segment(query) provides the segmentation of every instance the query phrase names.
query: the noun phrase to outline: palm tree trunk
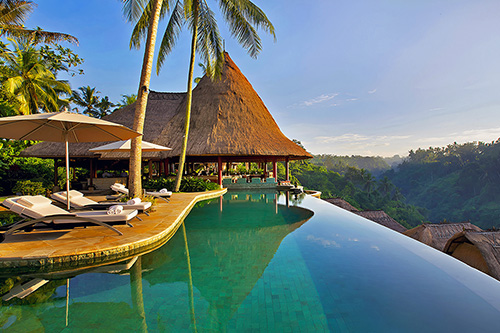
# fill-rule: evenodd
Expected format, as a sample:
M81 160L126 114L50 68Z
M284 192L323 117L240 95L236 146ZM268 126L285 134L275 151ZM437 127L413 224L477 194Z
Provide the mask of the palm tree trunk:
M196 49L197 38L198 30L198 9L199 5L197 0L193 1L193 16L194 14L193 27L191 49L191 54L189 72L188 76L187 99L186 109L185 124L184 123L185 130L180 158L179 159L179 164L177 176L176 175L175 191L178 192L180 188L181 183L182 175L184 171L184 166L186 158L187 146L190 122L192 99L192 95L193 77L195 61Z
M133 129L142 134L143 132L150 80L153 63L154 51L158 25L159 21L162 1L155 0L153 6L153 11L150 19L142 69L135 110ZM131 140L131 147L129 167L129 195L133 197L142 195L141 171L142 153L141 147L142 145L142 135Z

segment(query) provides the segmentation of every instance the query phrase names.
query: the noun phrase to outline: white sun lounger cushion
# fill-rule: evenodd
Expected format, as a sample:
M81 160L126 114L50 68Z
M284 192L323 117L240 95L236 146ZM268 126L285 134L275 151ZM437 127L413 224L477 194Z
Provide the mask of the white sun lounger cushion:
M26 196L20 197L17 201L17 203L24 206L28 208L33 208L48 205L49 205L53 202L51 200L45 197L40 195L35 195L37 196Z
M141 203L141 199L139 198L134 198L132 199L127 201L127 205L136 205L140 203Z
M71 190L70 193L70 202L71 206L73 206L77 208L82 208L87 205L97 204L96 203L96 202L83 196L83 194L82 193L75 190ZM52 194L51 197L56 200L63 203L67 204L67 198L65 190L64 192L57 192Z
M10 210L16 213L35 219L42 218L46 216L57 215L73 215L65 210L53 205L51 200L42 196L25 196L21 197L10 198L12 204ZM74 214L79 217L96 219L103 222L116 222L127 221L135 217L138 213L138 211L134 209L125 209L119 214L107 215L105 211L92 211L78 212ZM53 222L55 223L75 223L75 220L68 216L68 219L58 219ZM36 205L32 207L27 207L22 203L36 203ZM41 197L39 198L32 199L35 197Z

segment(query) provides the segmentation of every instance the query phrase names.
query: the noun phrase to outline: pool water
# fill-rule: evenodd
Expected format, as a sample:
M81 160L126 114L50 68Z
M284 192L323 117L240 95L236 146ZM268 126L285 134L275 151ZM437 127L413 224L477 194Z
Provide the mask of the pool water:
M223 198L197 204L171 241L162 247L137 259L131 269L121 270L114 266L99 269L108 273L86 273L62 279L63 274L54 274L54 279L24 299L3 302L0 311L0 329L15 331L95 331L242 332L260 331L273 332L446 332L450 331L497 332L500 325L500 282L430 247L321 200L306 195L296 198L272 193L228 192Z

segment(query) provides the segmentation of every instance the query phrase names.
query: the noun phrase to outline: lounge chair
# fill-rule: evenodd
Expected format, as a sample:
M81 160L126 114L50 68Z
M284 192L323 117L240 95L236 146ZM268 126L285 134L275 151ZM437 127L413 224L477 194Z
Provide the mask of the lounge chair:
M97 202L86 197L81 192L74 190L69 190L70 198L69 198L71 207L77 209L100 210L105 210L114 205L119 205L126 209L138 210L139 212L143 212L147 215L150 215L145 211L151 207L151 202L141 202L137 204L128 204L125 202ZM51 198L66 205L67 205L67 195L65 191L60 192L52 193Z
M162 199L165 201L169 202L169 198L171 197L172 193L173 192L168 191L164 192L158 191L149 191L145 190L143 194L147 195ZM110 186L112 190L121 194L121 196L125 195L129 196L129 190L123 184L119 183L116 183ZM116 198L118 197L113 197Z
M122 235L120 231L108 224L111 223L115 224L122 223L132 226L129 221L137 216L137 210L124 210L119 214L108 214L102 211L88 211L72 214L63 209L53 205L51 200L38 194L37 196L24 196L5 199L2 205L24 218L24 219L10 226L7 231L0 235L0 243L4 240L6 235L10 235L20 230L30 231L35 227L43 226L58 227L70 227L80 225L96 224L110 229L116 232L117 234Z

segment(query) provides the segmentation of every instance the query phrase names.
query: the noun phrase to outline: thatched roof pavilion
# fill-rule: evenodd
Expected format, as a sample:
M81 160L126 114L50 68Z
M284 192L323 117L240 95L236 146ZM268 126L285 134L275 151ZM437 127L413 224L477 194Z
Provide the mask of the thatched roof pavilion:
M500 231L489 232L461 231L449 239L444 248L444 252L489 275L499 280L500 280Z
M224 68L220 79L213 81L205 75L193 91L191 122L187 152L187 162L241 162L245 161L266 162L284 161L311 158L310 154L285 136L250 83L226 52ZM186 102L186 93L166 93L150 91L148 98L143 139L156 144L172 147L172 151L144 153L145 158L160 160L170 159L170 163L177 162L180 154L184 132L184 125ZM22 156L50 158L64 158L64 146L57 143L42 142L23 151ZM132 127L135 103L115 111L104 119ZM93 158L95 155L87 150L105 143L80 143L71 145L70 154L72 158ZM128 153L105 153L101 157L107 159L128 159Z
M448 240L455 234L465 231L481 231L483 230L467 221L462 223L443 223L435 224L425 223L404 232L404 234L430 246L442 251Z

